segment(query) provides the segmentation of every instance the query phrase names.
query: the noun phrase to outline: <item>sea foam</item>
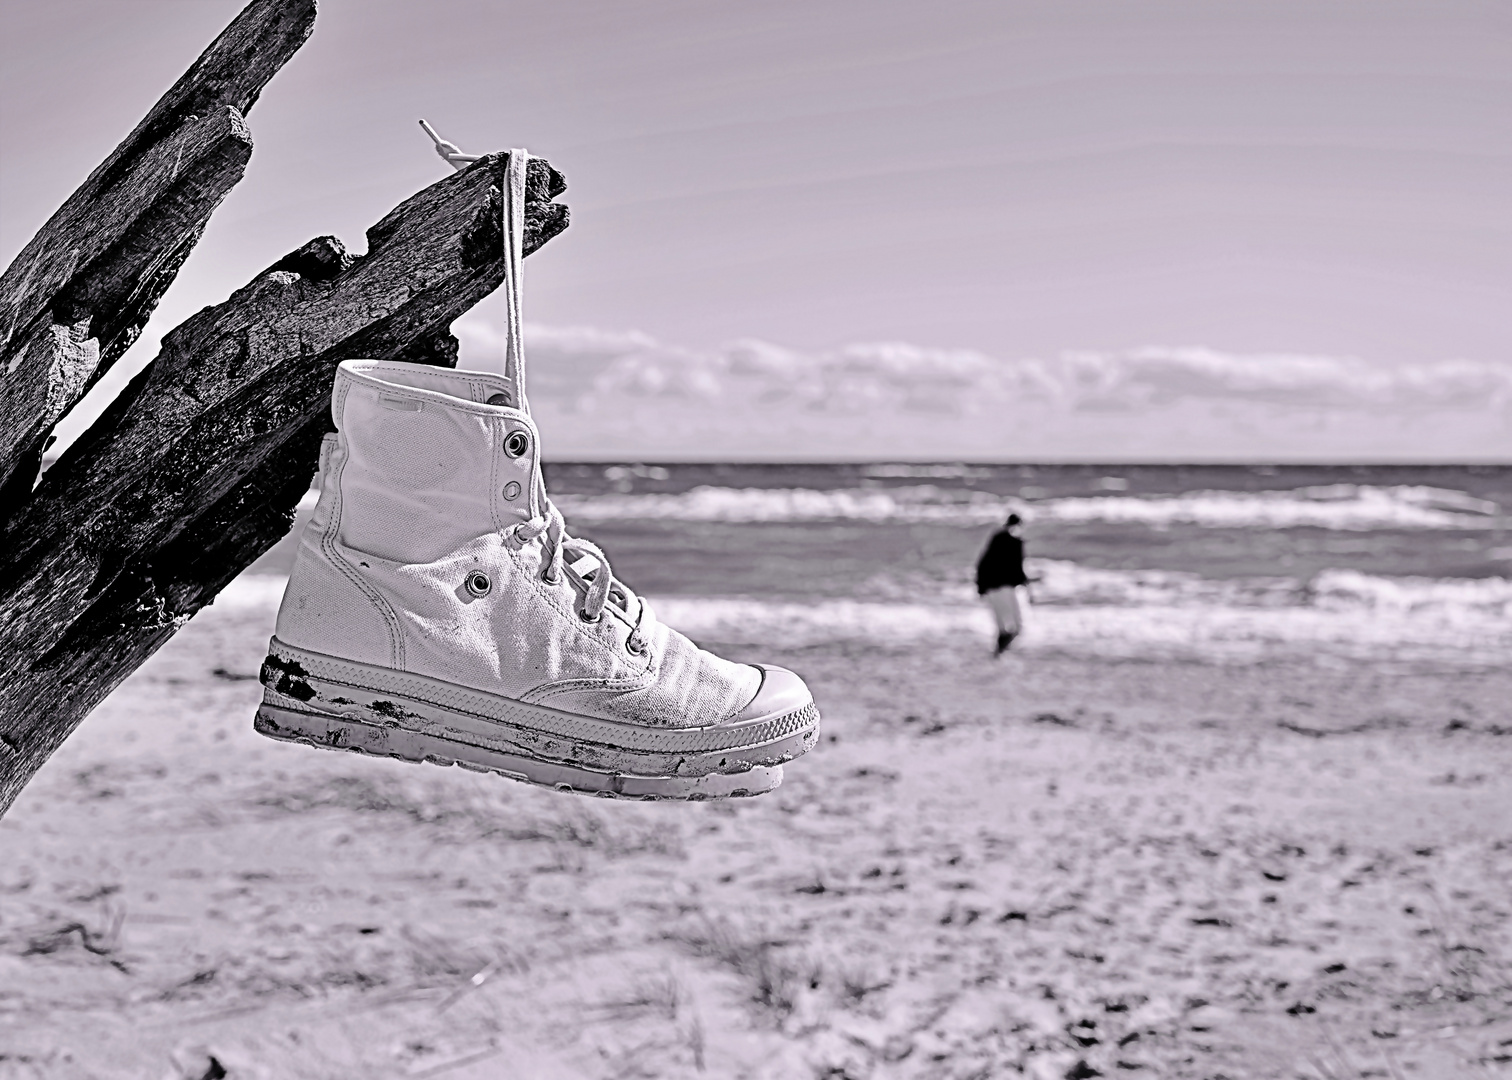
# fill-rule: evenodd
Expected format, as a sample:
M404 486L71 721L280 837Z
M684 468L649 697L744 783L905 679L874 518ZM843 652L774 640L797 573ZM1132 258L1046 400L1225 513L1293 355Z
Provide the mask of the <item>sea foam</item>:
M1380 486L1340 484L1265 492L1197 491L1168 496L1114 495L1033 500L925 485L841 489L697 487L683 493L564 495L555 499L569 519L588 521L663 520L742 523L819 521L824 520L908 523L938 523L973 527L997 523L1011 510L1034 522L1138 524L1153 527L1188 525L1211 528L1314 528L1357 531L1377 529L1488 529L1498 525L1499 505L1458 491L1415 485Z
M1340 658L1477 667L1512 662L1512 580L1473 582L1374 579L1345 570L1320 575L1294 604L1241 605L1197 602L1188 595L1179 603L1141 602L1118 604L1047 602L1029 605L1019 650L1105 658L1255 662L1278 658ZM697 640L758 645L808 646L844 642L893 647L957 647L991 641L991 617L976 604L912 604L833 600L810 604L776 603L750 599L667 597L652 600L659 618Z
M1036 581L1019 650L1089 657L1255 662L1279 657L1344 658L1476 667L1512 663L1512 580L1500 577L1479 579L1388 578L1347 570L1326 570L1305 583L1281 578L1222 582L1176 572L1103 570L1055 560L1030 560ZM841 643L890 647L985 648L991 632L990 614L963 588L919 602L877 602L849 598L794 604L743 597L651 597L652 608L661 620L702 642L797 647ZM216 609L261 614L271 622L287 579L280 576L247 574L235 580L215 600Z

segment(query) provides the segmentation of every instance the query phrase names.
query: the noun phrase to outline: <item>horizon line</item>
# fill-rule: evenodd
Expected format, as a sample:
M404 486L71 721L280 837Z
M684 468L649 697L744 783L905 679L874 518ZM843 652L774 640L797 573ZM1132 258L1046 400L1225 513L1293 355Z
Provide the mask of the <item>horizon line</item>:
M1178 460L1137 459L1121 460L1099 459L1001 459L933 458L837 458L833 459L732 457L719 459L668 457L550 457L542 457L542 465L622 465L626 464L684 466L754 465L789 467L895 465L903 466L1030 467L1140 468L1153 467L1338 468L1419 468L1512 469L1512 459L1428 460L1389 459L1359 460L1196 459Z

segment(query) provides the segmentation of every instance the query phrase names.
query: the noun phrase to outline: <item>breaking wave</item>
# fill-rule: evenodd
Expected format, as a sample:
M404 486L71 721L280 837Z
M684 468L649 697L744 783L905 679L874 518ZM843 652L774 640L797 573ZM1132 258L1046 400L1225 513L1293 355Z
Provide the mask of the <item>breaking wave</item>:
M1304 585L1275 581L1244 587L1177 574L1123 574L1058 564L1035 586L1021 647L1026 650L1115 658L1186 659L1223 662L1253 662L1280 657L1328 657L1479 666L1512 661L1512 579L1388 579L1342 570L1326 571ZM991 618L982 606L970 602L919 604L831 600L813 604L775 603L749 599L667 597L652 601L660 619L698 640L743 644L803 646L850 641L891 646L990 638Z
M1284 578L1217 581L1177 572L1103 570L1057 560L1031 560L1029 569L1036 578L1022 642L1023 650L1112 658L1184 659L1244 663L1279 657L1350 658L1475 667L1512 662L1512 579L1388 578L1347 570L1327 570L1304 582ZM797 647L846 642L893 647L935 643L942 647L989 640L990 616L965 588L918 602L873 602L845 599L790 603L735 597L652 597L652 606L662 621L704 642ZM287 579L278 575L248 575L237 579L215 599L217 609L258 613L271 620Z
M1198 491L1169 496L1114 495L1027 500L981 492L950 490L926 484L894 488L821 490L805 488L768 489L703 486L678 494L634 494L564 495L555 500L569 518L580 520L667 520L721 522L796 522L830 520L909 523L932 522L973 526L996 523L1011 509L1033 521L1079 523L1104 522L1152 526L1189 525L1213 528L1317 528L1338 530L1403 529L1483 529L1493 527L1499 505L1458 491L1416 485L1378 486L1341 484L1268 492Z

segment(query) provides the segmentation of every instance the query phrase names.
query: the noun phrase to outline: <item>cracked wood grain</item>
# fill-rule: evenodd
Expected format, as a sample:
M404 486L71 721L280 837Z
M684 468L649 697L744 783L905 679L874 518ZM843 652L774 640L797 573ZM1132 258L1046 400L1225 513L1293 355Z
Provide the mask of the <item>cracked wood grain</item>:
M0 517L27 500L47 435L54 424L132 344L198 239L212 213L242 176L251 152L251 139L243 118L265 85L311 34L316 0L253 0L37 233L0 278Z
M316 238L269 268L224 303L202 311L165 336L160 354L49 472L0 537L11 556L0 571L0 736L16 753L0 756L0 812L90 710L222 587L288 531L296 501L309 485L328 418L330 386L340 360L362 357L453 365L457 348L449 324L502 283L501 190L507 154L493 154L405 200L367 232L368 254L353 257L335 237ZM527 171L526 254L567 226L567 208L552 201L566 183L547 162L535 158Z

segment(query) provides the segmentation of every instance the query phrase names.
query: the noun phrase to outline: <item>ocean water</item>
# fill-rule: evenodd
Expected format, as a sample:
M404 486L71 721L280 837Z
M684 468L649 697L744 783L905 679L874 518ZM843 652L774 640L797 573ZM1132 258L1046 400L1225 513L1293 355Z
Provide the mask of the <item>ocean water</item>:
M546 466L548 488L575 533L603 546L618 577L650 599L660 618L703 642L989 648L991 623L972 585L975 560L988 536L1011 509L1024 517L1032 600L1019 650L1118 658L1250 663L1281 657L1481 667L1512 664L1512 467L879 465L557 464ZM293 546L286 541L224 598L227 603L277 603L278 573L287 573Z
M1032 600L1023 650L1248 663L1283 655L1483 666L1512 663L1512 467L1362 467L859 465L558 465L547 467L548 487L575 532L604 546L618 575L652 599L659 616L697 638L720 642L827 641L988 646L990 622L972 585L975 559L991 531L1011 509L1024 517Z

